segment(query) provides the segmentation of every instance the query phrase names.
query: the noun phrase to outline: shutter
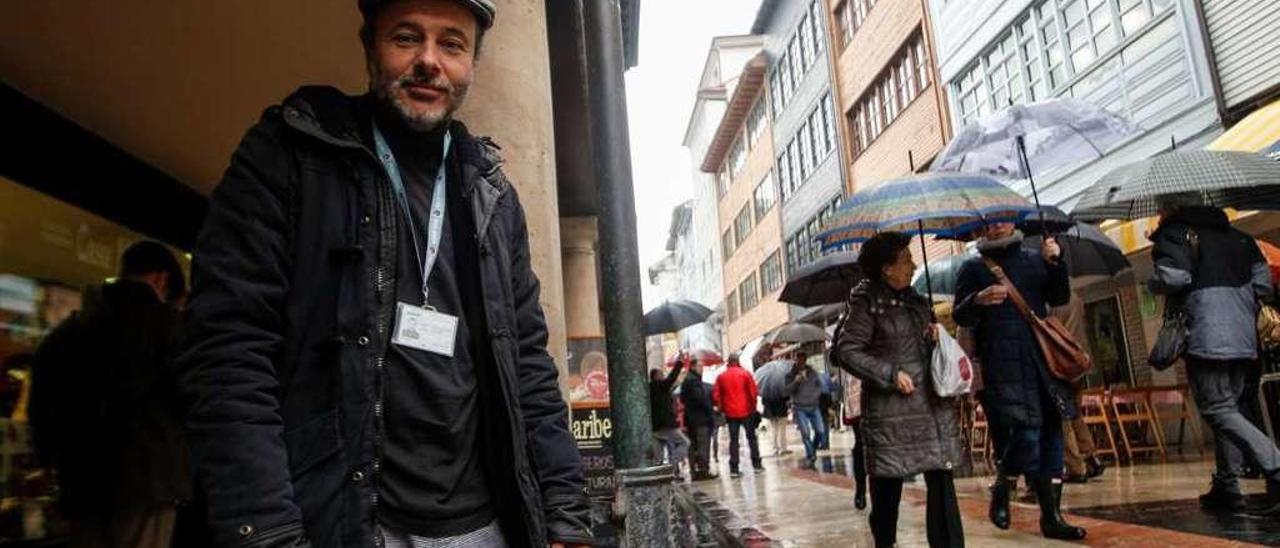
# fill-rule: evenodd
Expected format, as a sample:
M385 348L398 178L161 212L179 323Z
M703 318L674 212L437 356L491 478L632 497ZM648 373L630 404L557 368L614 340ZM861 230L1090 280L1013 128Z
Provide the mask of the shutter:
M1256 98L1261 94L1280 85L1280 33L1280 3L1275 0L1203 0L1205 18L1217 63L1217 68L1227 108L1233 108Z

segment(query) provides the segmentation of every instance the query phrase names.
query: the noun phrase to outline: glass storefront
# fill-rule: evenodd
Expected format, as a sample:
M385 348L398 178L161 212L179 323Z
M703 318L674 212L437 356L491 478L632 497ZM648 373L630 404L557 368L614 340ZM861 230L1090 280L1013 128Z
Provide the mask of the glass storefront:
M30 391L32 356L46 332L80 308L82 289L104 283L117 273L119 256L127 247L145 236L0 176L0 434L0 538L0 546L25 546L37 539L55 539L67 534L67 524L58 514L56 503L58 491L56 473L41 466L32 452L26 406ZM176 253L185 270L190 266L187 255Z

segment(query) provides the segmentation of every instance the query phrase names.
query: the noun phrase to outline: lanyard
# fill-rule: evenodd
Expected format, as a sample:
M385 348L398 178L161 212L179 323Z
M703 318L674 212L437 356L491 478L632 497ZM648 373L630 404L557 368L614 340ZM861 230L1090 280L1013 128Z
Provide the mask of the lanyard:
M422 282L423 306L428 308L428 280L438 256L438 249L442 236L444 217L446 206L446 162L451 143L451 134L446 132L443 139L443 148L433 190L426 245L425 261L418 243L418 234L399 168L394 156L383 135L375 124L373 130L377 155L384 167L391 181L398 200L407 219L418 265L422 270Z

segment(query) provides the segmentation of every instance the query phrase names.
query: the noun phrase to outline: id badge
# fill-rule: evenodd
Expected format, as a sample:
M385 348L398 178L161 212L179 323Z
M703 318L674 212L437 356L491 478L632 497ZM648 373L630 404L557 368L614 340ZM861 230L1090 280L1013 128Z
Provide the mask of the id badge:
M454 355L458 324L458 317L415 305L399 302L397 306L397 311L392 340L394 344L437 354L452 358Z

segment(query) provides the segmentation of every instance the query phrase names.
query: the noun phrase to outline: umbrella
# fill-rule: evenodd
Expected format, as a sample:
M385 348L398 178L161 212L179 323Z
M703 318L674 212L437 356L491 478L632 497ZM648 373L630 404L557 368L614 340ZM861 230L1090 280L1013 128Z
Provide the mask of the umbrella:
M716 351L705 349L694 349L692 350L685 350L681 352L686 356L697 359L699 364L709 367L725 363L723 359ZM664 364L668 367L673 367L676 362L676 358L680 356L680 351L666 360Z
M825 331L820 327L806 323L790 322L773 329L764 336L765 343L773 345L780 344L798 343L819 342L828 340Z
M1115 146L1138 133L1138 128L1122 117L1078 99L1060 98L1022 105L1012 105L963 127L934 163L931 170L980 173L1029 181L1037 208L1040 204L1033 175L1059 167L1098 159Z
M794 320L798 322L820 325L824 325L831 321L836 319L844 310L846 304L842 301L818 306L807 309Z
M948 236L969 233L986 223L1016 221L1035 209L1024 198L989 176L951 173L929 173L888 181L868 190L856 193L834 214L823 232L816 237L825 249L845 244L865 241L878 232L915 229L919 233L923 256L927 262L925 234ZM926 279L931 275L926 267Z
M779 359L767 362L756 369L754 375L760 397L766 399L779 399L786 396L786 376L792 368L792 361Z
M711 315L712 311L706 307L696 302L684 300L666 302L644 314L644 331L646 336L665 333L673 333L692 325L704 322Z
M798 269L791 274L778 299L779 301L799 306L815 306L846 301L850 291L860 278L861 274L856 262L857 253L845 251L825 255Z
M1097 227L1083 223L1078 223L1056 237L1065 259L1070 269L1070 277L1075 278L1090 276L1113 276L1131 266L1121 249ZM1023 246L1030 249L1039 249L1042 243L1042 236L1034 235L1024 239Z
M926 278L924 268L920 268L913 279L912 286L921 294L932 294L936 296L954 296L956 291L956 284L960 267L970 258L974 256L969 254L951 256L928 263L928 269L932 275ZM926 280L932 283L931 288Z
M1117 169L1102 177L1083 193L1073 212L1077 219L1088 221L1107 219L1133 219L1154 216L1157 212L1157 199L1164 196L1198 192L1207 203L1219 207L1230 207L1242 209L1280 210L1280 163L1256 153L1225 151L1186 150L1168 152Z

